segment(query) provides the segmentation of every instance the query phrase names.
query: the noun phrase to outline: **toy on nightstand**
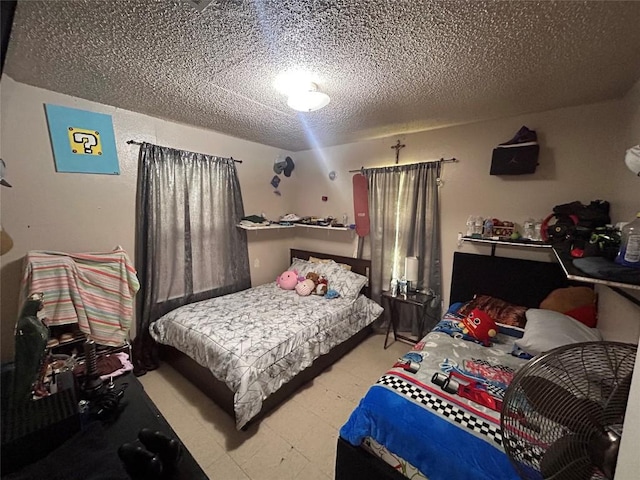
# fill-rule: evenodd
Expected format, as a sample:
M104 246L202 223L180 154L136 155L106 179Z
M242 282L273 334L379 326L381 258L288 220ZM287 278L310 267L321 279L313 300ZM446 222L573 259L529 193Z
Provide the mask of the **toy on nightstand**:
M463 333L471 336L482 343L485 346L491 346L491 339L497 335L498 328L494 320L484 311L477 309L473 309L462 321L460 326L463 328Z

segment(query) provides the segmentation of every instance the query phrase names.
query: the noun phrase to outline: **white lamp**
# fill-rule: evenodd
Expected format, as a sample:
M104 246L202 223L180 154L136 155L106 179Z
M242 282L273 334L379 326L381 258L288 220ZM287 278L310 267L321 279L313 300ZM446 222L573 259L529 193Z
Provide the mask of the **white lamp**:
M637 146L632 147L626 151L625 160L626 165L632 172L638 176L640 176L640 145L635 145Z
M297 111L304 112L310 112L318 110L329 104L331 98L326 94L319 91L317 85L310 81L305 88L298 89L289 94L288 100L287 102L288 106Z
M409 292L413 292L416 290L418 279L418 271L419 263L417 257L405 257L405 278L407 282L407 289Z

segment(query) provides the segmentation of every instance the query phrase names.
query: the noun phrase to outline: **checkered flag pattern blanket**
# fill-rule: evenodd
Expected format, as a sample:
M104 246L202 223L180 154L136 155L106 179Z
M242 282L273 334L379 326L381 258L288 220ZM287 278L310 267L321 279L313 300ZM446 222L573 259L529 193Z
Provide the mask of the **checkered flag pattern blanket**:
M499 427L488 422L443 399L416 385L409 382L402 378L392 375L384 375L378 380L377 384L383 385L393 389L399 394L405 396L438 414L475 433L486 437L489 441L493 442L502 447L503 442L502 433Z

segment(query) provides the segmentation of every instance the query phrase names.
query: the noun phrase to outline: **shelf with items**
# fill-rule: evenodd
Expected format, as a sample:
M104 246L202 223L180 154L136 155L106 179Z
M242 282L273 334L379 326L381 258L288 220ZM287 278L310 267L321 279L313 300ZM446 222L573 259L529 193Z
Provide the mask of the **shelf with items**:
M75 354L79 360L83 359L85 354L84 349L84 344L87 340L87 335L80 331L77 324L67 324L63 325L55 325L49 326L49 339L47 346L51 354L58 355L71 355ZM103 354L109 354L121 352L127 352L131 357L130 346L130 342L126 339L121 345L111 346L96 344L96 351L98 355Z
M297 223L299 224L295 224L296 227L300 227L318 229L337 231L345 231L350 230L350 228L345 226L337 226L325 225L327 226L320 225L316 225Z
M623 289L640 291L640 285L618 281L593 277L574 266L572 259L569 255L554 248L552 249L557 261L560 265L568 279L587 283L604 285L640 307L640 299L639 299L625 291Z
M506 240L486 238L480 238L464 236L461 241L466 242L492 245L491 255L495 257L495 250L497 245L504 246L524 248L547 249L552 248L552 245L544 242L522 239L524 240Z
M270 230L283 229L294 228L295 225L290 225L272 224L268 225L258 224L254 226L245 225L241 224L237 224L236 226L244 230L251 230L249 231L258 230Z
M239 228L252 231L257 230L266 230L285 229L298 227L307 228L319 229L333 231L347 231L351 229L345 226L317 225L297 223L296 224L286 225L275 224L267 225L262 225L250 226L238 224L236 226Z

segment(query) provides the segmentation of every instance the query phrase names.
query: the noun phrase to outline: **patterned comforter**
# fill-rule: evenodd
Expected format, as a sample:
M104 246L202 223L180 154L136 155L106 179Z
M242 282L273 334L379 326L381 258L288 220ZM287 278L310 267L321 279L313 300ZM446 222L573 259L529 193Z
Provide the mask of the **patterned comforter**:
M356 300L339 298L331 299L313 295L304 297L293 291L283 290L271 283L235 293L183 306L166 314L150 326L150 333L157 342L169 345L185 353L201 365L206 367L235 393L234 404L237 429L241 428L261 410L263 400L321 356L371 323L382 313L382 307L361 294Z
M513 343L523 333L520 329L500 326L500 331L490 347L485 347L466 338L457 326L458 317L448 313L441 322L372 386L339 434L352 445L368 445L370 451L382 451L387 462L403 472L411 471L415 478L425 476L431 480L474 479L497 480L514 480L518 477L503 449L499 410L504 393L515 373L526 361L511 355ZM419 471L411 470L412 465Z

